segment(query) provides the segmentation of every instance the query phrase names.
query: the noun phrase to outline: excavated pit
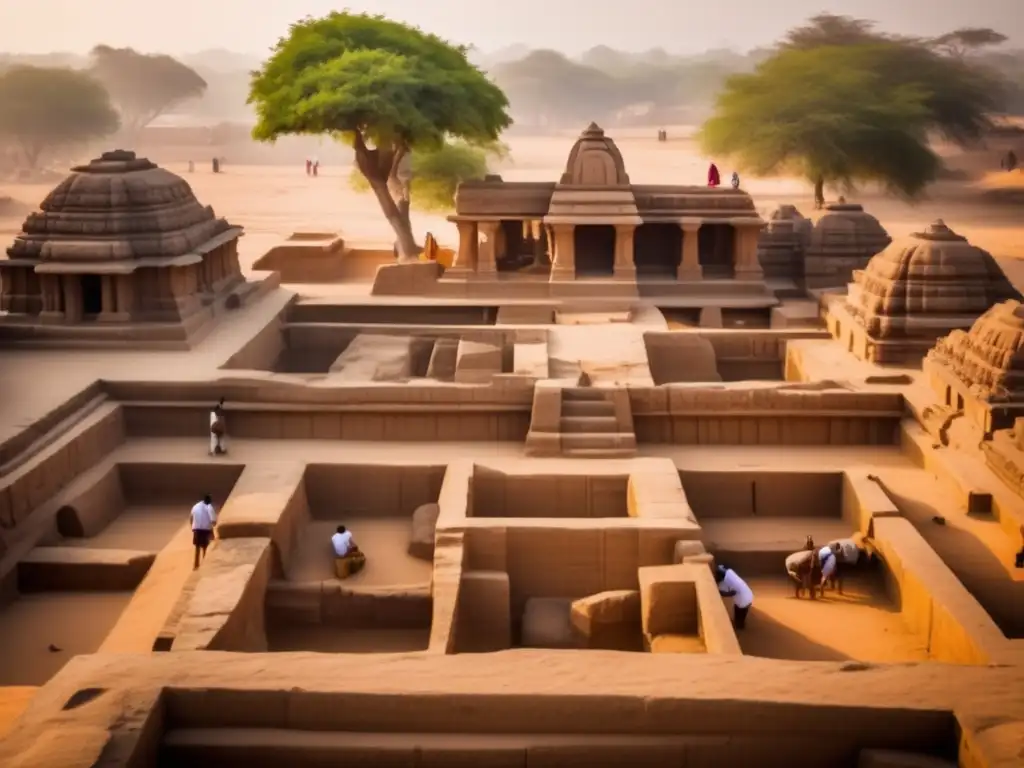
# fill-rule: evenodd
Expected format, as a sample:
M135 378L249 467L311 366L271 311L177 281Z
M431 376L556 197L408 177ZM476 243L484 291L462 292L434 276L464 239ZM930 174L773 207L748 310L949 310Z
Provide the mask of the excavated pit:
M221 464L161 465L124 463L96 471L94 481L57 511L53 530L20 560L10 579L7 604L0 610L0 685L38 685L44 683L75 655L96 652L121 615L158 554L188 522L191 506L209 492L218 508L226 500L242 470L242 466Z
M785 335L768 332L743 334L693 330L680 331L651 331L643 334L650 371L655 384L732 382L743 381L783 381L786 350Z
M446 466L308 465L304 477L306 505L299 515L291 549L286 559L284 581L270 582L266 600L266 634L269 651L308 651L328 653L387 653L425 650L429 641L432 607L430 587L432 567L431 559L410 554L414 536L413 513L423 505L436 504ZM367 560L364 570L342 580L337 577L331 537L339 525L347 526Z
M930 659L927 636L916 631L901 611L900 588L880 558L862 559L855 567L844 569L842 594L830 588L817 600L795 595L795 585L785 571L785 557L804 548L806 537L811 536L818 547L853 534L856 527L843 511L852 505L842 472L681 472L680 476L689 501L701 525L703 541L718 563L734 569L750 586L756 597L745 629L736 633L744 654L769 658L807 661L852 660L871 662L904 662ZM732 614L731 598L724 598Z
M466 516L477 518L623 518L628 516L627 495L629 475L582 475L510 474L491 468L475 464L471 484L470 502Z

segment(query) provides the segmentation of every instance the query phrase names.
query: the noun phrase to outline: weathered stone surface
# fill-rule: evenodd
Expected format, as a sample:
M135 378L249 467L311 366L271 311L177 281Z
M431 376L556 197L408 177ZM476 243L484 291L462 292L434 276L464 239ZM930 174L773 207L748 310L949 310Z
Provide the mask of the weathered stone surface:
M968 387L976 399L988 402L1011 402L1024 400L1024 308L1020 301L1011 299L993 307L983 314L967 332L956 330L940 340L928 356L929 362L939 365Z
M847 308L873 338L912 336L928 336L935 338L970 322L996 303L1020 296L989 252L974 246L939 220L925 230L896 241L872 258L864 270L855 273L847 301Z
M131 152L118 150L107 153L85 165L74 167L70 176L54 188L41 204L40 211L29 214L18 237L7 251L12 259L28 258L49 261L108 261L158 257L175 257L193 252L197 247L232 228L224 219L217 218L211 207L201 205L184 179Z
M862 206L847 203L841 199L839 203L827 206L826 213L817 222L808 236L804 266L804 275L807 286L813 288L834 286L839 287L849 282L854 270L864 268L872 256L880 252L890 244L891 238L876 218L865 212Z
M802 261L813 227L813 222L803 216L794 205L780 205L769 215L767 226L759 233L758 248L758 258L766 278L798 278L802 276Z
M436 527L440 511L439 505L435 503L420 505L413 513L411 538L408 550L409 555L432 562L434 552Z
M522 619L522 647L532 648L563 649L577 648L579 643L570 619L571 600L562 598L532 598L526 601Z

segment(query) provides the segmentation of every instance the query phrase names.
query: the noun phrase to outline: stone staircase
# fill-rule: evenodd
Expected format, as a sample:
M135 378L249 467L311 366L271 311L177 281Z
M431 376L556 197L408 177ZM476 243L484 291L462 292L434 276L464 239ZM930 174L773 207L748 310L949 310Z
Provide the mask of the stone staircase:
M608 458L631 457L637 453L627 390L601 389L586 387L565 387L558 389L538 390L535 394L534 417L527 440L527 454L538 456L560 456L584 458Z

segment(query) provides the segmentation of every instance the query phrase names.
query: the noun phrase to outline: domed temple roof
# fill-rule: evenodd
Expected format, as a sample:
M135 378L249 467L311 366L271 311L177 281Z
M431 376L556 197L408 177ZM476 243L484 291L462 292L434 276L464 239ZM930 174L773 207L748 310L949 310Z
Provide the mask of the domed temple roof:
M616 144L597 124L592 122L582 133L570 152L565 170L559 184L577 186L628 186L630 181L625 169L623 158Z
M992 256L954 232L939 219L923 231L897 241L872 258L864 270L854 274L856 286L849 294L848 308L876 337L898 332L902 322L894 319L925 315L951 318L967 316L974 318L986 311L995 303L1011 298L1021 298Z
M1011 402L1024 400L1024 306L1018 300L1012 299L992 307L976 321L968 332L959 330L940 340L928 356L929 360L942 366L969 388L973 396L988 402Z
M172 258L191 253L219 235L239 231L197 201L189 184L182 178L129 151L118 150L106 153L86 165L73 168L71 174L53 189L40 206L41 210L30 214L24 222L22 231L7 252L12 259L27 259L57 262L106 262L150 258Z
M847 203L841 197L840 202L826 206L826 212L815 224L809 235L808 250L812 253L823 256L841 256L866 253L873 255L881 251L891 242L891 238L877 219L863 210L862 205Z

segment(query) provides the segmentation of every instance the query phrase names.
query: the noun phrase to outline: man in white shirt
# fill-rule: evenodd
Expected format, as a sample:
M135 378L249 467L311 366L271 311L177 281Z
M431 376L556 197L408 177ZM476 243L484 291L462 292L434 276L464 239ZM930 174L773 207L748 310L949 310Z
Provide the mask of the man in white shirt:
M753 592L746 583L731 569L718 565L715 569L715 578L721 595L725 597L732 597L734 610L734 626L737 631L745 628L745 621L753 601Z
M337 528L336 532L332 537L332 543L336 557L342 558L348 556L351 552L359 551L354 541L352 533L342 525Z
M226 453L224 445L224 441L226 429L223 410L224 400L222 397L219 402L210 412L210 455L222 455Z
M212 498L208 493L202 500L193 506L190 515L190 520L193 533L194 557L194 570L199 568L201 557L204 561L207 549L212 538L214 529L216 525L216 513L212 504Z

